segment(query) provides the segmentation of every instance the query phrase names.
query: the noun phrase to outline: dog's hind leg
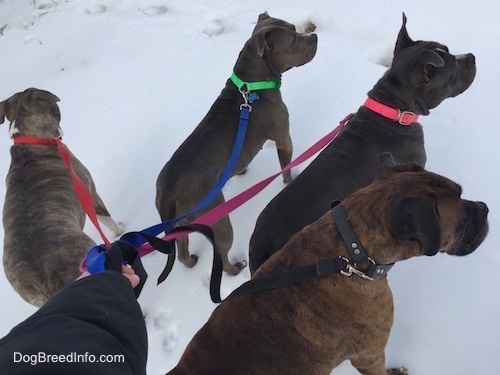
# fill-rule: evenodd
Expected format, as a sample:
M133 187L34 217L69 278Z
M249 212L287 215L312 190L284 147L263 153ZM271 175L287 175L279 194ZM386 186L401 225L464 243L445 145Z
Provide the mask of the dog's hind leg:
M124 233L125 229L125 225L122 223L116 223L112 218L109 212L97 192L93 191L92 194L95 208L98 220L108 228L112 233L114 237L117 237Z

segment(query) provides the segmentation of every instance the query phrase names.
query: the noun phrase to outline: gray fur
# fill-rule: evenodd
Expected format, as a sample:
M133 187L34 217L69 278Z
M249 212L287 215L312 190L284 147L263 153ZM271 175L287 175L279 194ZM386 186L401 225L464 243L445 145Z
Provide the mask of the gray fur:
M377 168L379 155L385 152L390 152L397 163L415 162L425 167L426 158L423 133L421 125L402 126L373 112L362 106L339 135L291 184L287 186L267 205L258 218L250 243L249 253L250 261L250 270L253 274L264 261L287 243L291 236L320 217L333 199L343 199L351 193L373 181ZM473 81L476 71L474 55L470 54L457 56L450 54L447 47L436 42L410 40L406 28L406 18L403 13L403 23L396 42L392 64L385 74L367 95L372 98L386 105L428 116L429 110L440 104L444 99L456 96L465 91Z
M217 183L228 162L235 140L243 98L236 86L228 79L225 87L210 109L207 115L175 152L158 176L157 185L156 207L163 221L181 216L196 206ZM246 82L261 81L279 81L283 72L291 68L305 64L314 57L317 46L317 38L315 34L307 35L297 34L294 25L262 13L252 35L241 51L234 68L236 75ZM245 139L240 156L232 175L243 174L251 161L260 150L266 140L275 140L281 168L291 162L292 150L292 143L289 132L288 112L279 90L258 91L259 99L253 103ZM233 232L229 218L225 217L212 226L217 244L222 255L225 271L231 274L237 274L247 264L243 261L234 265L229 262L227 255L233 241ZM197 256L189 254L187 235L177 240L180 261L191 268L197 262ZM208 210L224 202L224 195L220 192L207 209L190 216L179 224L190 222ZM283 174L284 181L288 183L292 180L290 172Z

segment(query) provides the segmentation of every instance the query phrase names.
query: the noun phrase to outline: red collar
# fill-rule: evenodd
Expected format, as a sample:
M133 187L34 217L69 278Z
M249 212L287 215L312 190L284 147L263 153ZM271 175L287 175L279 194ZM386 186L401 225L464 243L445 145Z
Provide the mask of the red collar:
M14 136L13 141L14 139L14 144L25 144L42 145L46 145L57 146L57 141L61 142L61 138L50 139L37 137L33 136Z
M419 115L413 112L407 111L402 111L398 109L387 106L368 97L364 104L365 107L383 116L399 123L399 124L407 126L417 122Z

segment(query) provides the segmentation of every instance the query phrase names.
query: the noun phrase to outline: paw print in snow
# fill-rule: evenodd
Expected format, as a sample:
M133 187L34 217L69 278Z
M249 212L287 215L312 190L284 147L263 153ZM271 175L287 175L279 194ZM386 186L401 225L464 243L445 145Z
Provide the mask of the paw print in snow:
M105 5L100 3L96 3L96 4L90 6L86 9L86 13L93 14L97 14L104 13L107 9Z
M168 11L167 7L163 6L152 6L141 9L141 11L142 13L148 16L154 16L163 14L167 12Z
M163 336L162 345L165 351L172 352L176 346L177 342L178 333L177 324L171 321L171 313L166 309L161 309L156 312L152 318L152 324L155 330L156 330Z

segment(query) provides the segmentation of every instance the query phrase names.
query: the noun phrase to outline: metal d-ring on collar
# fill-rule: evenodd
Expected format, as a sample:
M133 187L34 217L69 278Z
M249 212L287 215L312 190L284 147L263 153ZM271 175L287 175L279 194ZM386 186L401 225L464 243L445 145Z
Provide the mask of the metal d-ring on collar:
M280 81L262 81L248 82L244 81L237 76L233 70L233 72L230 78L233 83L238 89L242 95L244 102L240 107L240 110L246 107L249 111L253 108L249 105L259 98L257 94L253 91L276 89L278 89L282 86Z
M346 261L347 265L345 270L340 271L340 273L346 276L351 276L353 273L363 278L363 279L372 280L379 277L385 276L395 263L384 265L375 264L377 263L367 255L361 243L347 219L345 211L339 201L334 201L332 204L332 216L335 223L347 248L353 263L348 259L344 257L339 257ZM367 271L363 272L356 268L358 264L362 264L367 262L371 263Z

